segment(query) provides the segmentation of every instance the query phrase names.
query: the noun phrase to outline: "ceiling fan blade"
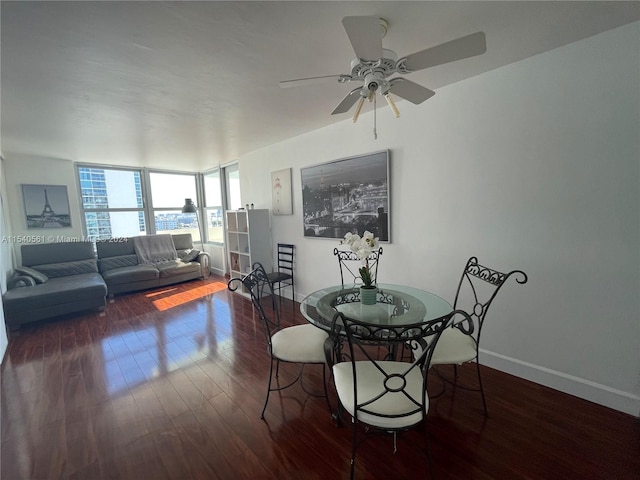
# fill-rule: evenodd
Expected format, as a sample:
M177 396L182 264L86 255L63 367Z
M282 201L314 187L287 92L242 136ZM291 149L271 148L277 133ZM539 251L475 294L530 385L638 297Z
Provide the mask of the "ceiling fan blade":
M343 83L351 80L349 75L340 74L338 75L330 75L304 78L287 80L278 82L281 88L285 88L317 84L326 82L332 79L336 79L338 82Z
M356 102L360 97L361 99L360 92L363 87L359 87L349 92L332 113L332 115L343 113L347 112Z
M435 92L412 81L402 78L397 78L390 80L391 87L390 92L415 104L419 104L423 102L434 95L435 95Z
M399 66L398 71L402 73L407 73L438 65L482 54L486 52L486 38L484 32L477 32L415 53L407 56L398 61Z
M356 55L360 59L373 61L378 60L383 57L383 53L382 42L383 32L379 18L371 16L351 16L342 18L342 22Z

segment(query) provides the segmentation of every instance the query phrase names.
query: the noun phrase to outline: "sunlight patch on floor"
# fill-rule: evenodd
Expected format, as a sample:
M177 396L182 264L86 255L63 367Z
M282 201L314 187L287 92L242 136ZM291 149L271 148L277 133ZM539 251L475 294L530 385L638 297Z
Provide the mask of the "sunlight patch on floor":
M145 295L145 297L150 298L166 294L170 292L178 290L176 287L172 287L174 288L168 288L164 290L162 290L154 291Z
M189 302L203 297L222 290L226 289L227 285L221 282L214 282L182 292L176 294L163 297L152 301L152 303L157 310L164 311L174 307L182 305Z

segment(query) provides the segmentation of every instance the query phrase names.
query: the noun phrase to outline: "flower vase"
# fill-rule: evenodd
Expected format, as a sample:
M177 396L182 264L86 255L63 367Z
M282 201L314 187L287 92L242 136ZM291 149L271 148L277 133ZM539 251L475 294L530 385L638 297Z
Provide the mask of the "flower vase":
M360 286L360 300L361 304L366 305L375 305L377 302L377 287L373 286Z

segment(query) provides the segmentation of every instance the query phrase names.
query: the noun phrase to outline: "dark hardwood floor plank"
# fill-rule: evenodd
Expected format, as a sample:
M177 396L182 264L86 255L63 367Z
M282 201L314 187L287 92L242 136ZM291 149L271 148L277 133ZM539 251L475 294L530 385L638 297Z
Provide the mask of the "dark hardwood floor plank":
M67 474L69 453L66 438L66 433L65 422L59 421L48 424L33 436L32 452L30 452L31 470L31 478L38 479L50 479L66 478Z
M69 475L77 475L83 472L88 473L98 468L99 458L95 435L91 421L93 417L93 409L88 409L72 415L68 415L65 420L66 444L67 458L66 473Z
M219 394L223 391L206 373L201 367L202 363L198 363L184 370L185 374L204 397L208 400Z
M213 398L209 402L193 412L202 428L206 431L213 444L209 454L214 456L215 469L220 478L269 478L267 464L262 457L258 457L246 447L231 428L224 418L214 406L217 401L217 397L226 396L222 393Z
M269 361L262 325L247 298L225 291L226 279L214 276L209 279L115 297L103 314L94 312L47 321L11 333L0 377L0 456L2 480L59 479L170 479L348 479L352 427L348 421L338 427L331 419L324 399L307 395L299 384L271 396L264 420L260 419L269 372ZM429 392L443 392L431 400L426 428L435 477L442 480L593 479L640 480L640 422L635 418L482 366L490 418L484 418L480 395L443 383L438 374L451 377L452 370L440 367L429 372ZM421 427L400 434L395 455L390 435L367 436L357 452L356 479L431 478L425 455L426 437ZM298 305L284 298L281 309L283 326L304 323ZM321 392L322 368L308 365L304 372L305 387L315 392ZM282 385L298 375L297 365L281 364L279 380ZM466 365L458 368L460 382L475 383L474 366Z
M171 418L176 417L190 410L189 407L182 398L171 382L168 377L172 373L169 373L165 376L158 379L152 383L152 387L154 390L167 415Z

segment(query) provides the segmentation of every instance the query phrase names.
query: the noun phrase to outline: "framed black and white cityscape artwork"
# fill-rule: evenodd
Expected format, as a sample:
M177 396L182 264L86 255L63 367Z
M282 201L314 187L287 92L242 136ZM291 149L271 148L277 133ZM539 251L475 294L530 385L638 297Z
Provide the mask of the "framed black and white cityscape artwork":
M362 234L368 230L381 241L390 242L389 175L389 151L385 150L368 154L341 159L322 164L301 169L304 231L304 237L343 238L347 232Z
M22 189L23 199L25 210L27 229L60 228L71 227L70 211L67 190L67 186L51 185L35 185L23 184Z

